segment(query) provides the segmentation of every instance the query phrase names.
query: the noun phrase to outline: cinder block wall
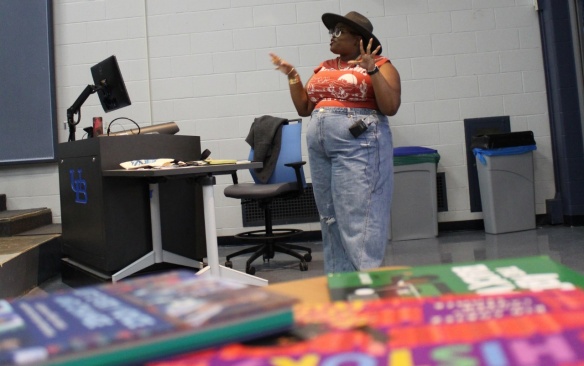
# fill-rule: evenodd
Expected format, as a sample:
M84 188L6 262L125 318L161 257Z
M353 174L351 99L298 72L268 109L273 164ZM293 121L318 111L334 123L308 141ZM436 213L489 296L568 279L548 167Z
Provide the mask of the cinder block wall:
M182 134L201 136L203 148L211 149L214 158L246 158L248 147L244 140L254 117L266 114L296 118L285 77L274 70L267 52L275 52L296 66L303 80L307 80L315 66L323 60L335 56L328 51L329 36L319 18L323 12L346 13L355 9L371 18L384 50L401 74L403 93L401 110L391 121L395 146L420 145L437 149L442 157L437 170L446 174L449 211L438 214L441 222L481 219L483 214L470 212L463 119L470 118L510 115L512 131L534 130L538 147L535 156L537 214L545 213L545 200L554 195L552 157L538 19L532 0L417 0L353 1L225 0L203 1L181 0L54 0L54 24L59 140L65 142L68 134L62 127L66 111L86 85L92 83L89 67L113 54L117 55L133 105L109 114L103 113L96 96L90 97L83 107L77 138L81 138L82 128L90 125L92 116L102 116L106 124L118 117L128 117L142 125L174 121L178 123ZM52 165L0 168L0 192L7 193L9 209L49 206L60 223L57 167ZM240 202L223 197L222 190L231 179L221 176L215 189L219 235L231 235L242 230ZM112 125L112 130L134 127L129 121L121 120ZM308 230L320 230L317 223L298 226ZM251 179L245 173L241 180Z

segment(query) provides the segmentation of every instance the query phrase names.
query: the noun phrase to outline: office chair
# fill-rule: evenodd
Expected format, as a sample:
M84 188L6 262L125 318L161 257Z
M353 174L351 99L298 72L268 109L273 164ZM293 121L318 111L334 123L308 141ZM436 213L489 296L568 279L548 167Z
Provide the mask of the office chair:
M260 244L236 252L226 256L225 266L232 268L231 258L245 254L253 253L246 263L246 273L253 275L255 270L251 263L262 255L264 263L273 258L276 252L285 253L300 260L299 267L301 271L306 271L308 267L307 262L312 261L311 249L299 245L279 243L284 240L302 233L303 230L283 228L274 229L272 223L272 204L275 199L288 199L300 196L303 192L306 185L302 166L306 163L302 161L301 148L301 119L294 120L284 120L280 127L281 131L281 141L279 153L272 173L267 180L259 178L260 172L249 170L255 183L237 183L237 173L232 174L234 184L224 189L225 196L242 200L242 205L257 202L259 207L264 211L265 229L245 232L235 235L237 239L260 242ZM249 160L254 162L254 149L251 148ZM303 255L296 251L307 251ZM263 162L265 169L267 159Z

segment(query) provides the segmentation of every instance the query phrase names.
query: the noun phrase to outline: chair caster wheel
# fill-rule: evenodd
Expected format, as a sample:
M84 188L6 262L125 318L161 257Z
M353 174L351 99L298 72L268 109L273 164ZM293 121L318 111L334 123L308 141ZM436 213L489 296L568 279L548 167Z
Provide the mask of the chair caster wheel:
M252 275L254 275L256 271L255 269L256 268L252 266L248 268L246 268L246 273Z
M300 267L300 271L307 271L308 269L308 265L305 263L301 262L299 266Z
M312 258L311 253L305 253L303 257L306 262L311 262Z
M225 263L225 267L232 268L233 268L233 265L231 261L226 261Z

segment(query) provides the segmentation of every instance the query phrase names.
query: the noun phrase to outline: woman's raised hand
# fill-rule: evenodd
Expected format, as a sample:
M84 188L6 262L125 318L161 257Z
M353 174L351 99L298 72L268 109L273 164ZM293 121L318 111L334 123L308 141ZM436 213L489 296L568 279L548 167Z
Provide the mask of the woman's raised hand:
M288 75L294 70L294 67L275 54L273 53L269 53L270 57L271 57L271 61L276 67L275 69L280 71L285 74Z
M358 59L349 61L350 64L354 64L358 65L367 70L370 71L375 68L375 61L374 57L379 51L381 47L380 44L375 50L371 51L373 40L371 37L365 51L363 44L363 40L360 41L360 55Z

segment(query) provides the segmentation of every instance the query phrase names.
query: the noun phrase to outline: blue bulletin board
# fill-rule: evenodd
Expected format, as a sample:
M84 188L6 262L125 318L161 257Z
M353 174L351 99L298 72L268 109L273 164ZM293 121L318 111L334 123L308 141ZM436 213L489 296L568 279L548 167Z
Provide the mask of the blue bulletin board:
M57 129L55 103L55 93L53 47L52 0L0 0L0 7L0 92L0 165L46 162L56 161Z

